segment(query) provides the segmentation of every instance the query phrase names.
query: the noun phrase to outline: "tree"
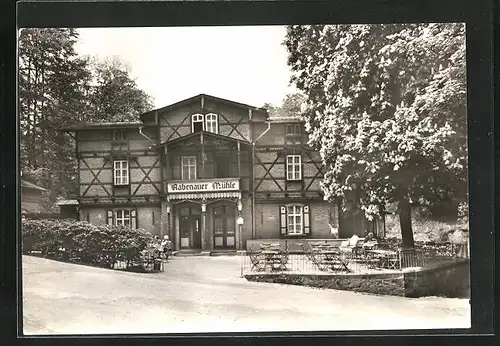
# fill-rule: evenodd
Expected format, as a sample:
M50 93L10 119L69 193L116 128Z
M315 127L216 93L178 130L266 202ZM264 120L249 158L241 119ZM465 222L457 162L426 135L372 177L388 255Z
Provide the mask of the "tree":
M278 113L278 107L277 107L272 104L267 102L261 107L267 110L269 115L270 116L272 117L277 115Z
M283 117L299 117L301 113L301 108L305 100L304 94L296 93L291 93L286 95L283 99L281 106L275 106L270 103L266 103L261 107L268 110L269 115L272 117L278 116Z
M286 95L283 100L281 107L281 111L283 116L288 117L297 117L301 115L301 109L304 102L305 98L302 94L296 93L292 93Z
M326 197L331 199L341 198L358 202L369 219L381 213L384 205L397 202L404 248L414 247L411 221L410 202L431 205L451 197L466 198L467 185L466 180L467 165L466 132L465 27L461 24L398 24L387 25L288 26L285 44L289 53L288 62L293 72L292 82L305 94L307 106L303 113L311 145L319 150L326 170L322 185Z
M142 90L137 87L136 83L129 75L130 71L123 61L115 57L101 62L97 61L93 61L92 65L93 83L90 94L92 119L95 121L114 122L135 121L139 120L139 115L153 109L152 98Z
M86 61L77 56L74 48L78 35L74 29L23 29L20 34L19 41L19 73L21 153L21 166L24 173L23 177L49 189L53 192L51 200L55 199L57 195L65 195L75 185L64 178L75 174L75 162L72 147L71 139L63 137L56 129L62 124L73 121L74 116L82 111L83 85L89 74L86 68Z
M75 194L77 188L76 179L76 160L74 151L75 143L71 137L63 135L58 129L65 124L101 121L136 121L139 115L151 108L150 97L137 87L136 83L129 77L129 71L121 61L115 59L99 62L91 58L78 56L74 48L78 38L78 32L73 29L22 29L19 39L19 75L21 151L21 164L23 178L51 190L48 203L53 202L60 196L67 197Z

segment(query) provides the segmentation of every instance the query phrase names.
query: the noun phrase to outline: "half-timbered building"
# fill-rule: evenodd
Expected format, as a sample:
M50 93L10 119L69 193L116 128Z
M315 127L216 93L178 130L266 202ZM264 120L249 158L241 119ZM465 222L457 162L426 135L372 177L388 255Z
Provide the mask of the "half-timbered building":
M79 180L79 207L80 219L95 223L109 223L141 228L159 235L169 235L176 250L215 251L219 249L244 249L247 240L284 238L291 239L321 239L332 238L332 229L337 230L342 239L353 234L364 235L365 226L351 222L339 216L339 206L324 201L319 184L322 177L322 168L319 154L308 146L303 124L300 118L270 118L265 109L251 106L207 95L199 95L171 105L142 114L139 122L117 123L102 123L67 126L62 130L75 137Z

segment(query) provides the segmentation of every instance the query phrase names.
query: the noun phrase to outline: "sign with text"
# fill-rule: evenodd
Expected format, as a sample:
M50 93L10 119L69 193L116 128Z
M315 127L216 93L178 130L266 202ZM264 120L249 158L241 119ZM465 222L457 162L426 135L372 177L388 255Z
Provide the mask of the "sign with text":
M235 178L236 179L221 179L207 180L187 181L171 182L167 184L167 193L180 193L213 192L234 191L238 191L240 188L239 183L239 179Z

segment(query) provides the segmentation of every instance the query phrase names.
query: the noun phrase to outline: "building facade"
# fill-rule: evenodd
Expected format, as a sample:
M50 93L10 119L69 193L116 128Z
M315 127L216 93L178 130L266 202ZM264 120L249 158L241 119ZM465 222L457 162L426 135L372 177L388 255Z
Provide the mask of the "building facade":
M142 115L139 122L123 123L107 123L67 126L62 130L75 137L79 176L79 219L93 223L114 223L144 229L158 235L169 235L176 250L214 251L244 249L249 239L331 239L336 230L341 237L364 234L364 226L353 227L354 223L339 215L338 205L324 201L319 184L322 177L321 160L318 153L308 146L302 121L296 118L274 119L268 117L267 110L207 95L199 95Z

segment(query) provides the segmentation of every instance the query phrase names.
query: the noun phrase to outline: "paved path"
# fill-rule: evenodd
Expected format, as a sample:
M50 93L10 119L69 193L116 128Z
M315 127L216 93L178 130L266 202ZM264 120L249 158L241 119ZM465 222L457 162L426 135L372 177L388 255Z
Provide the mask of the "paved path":
M23 286L24 330L26 334L75 334L209 332L332 330L440 328L470 328L470 312L468 299L427 298L413 299L397 297L377 296L345 291L327 290L296 286L248 282L239 276L239 257L193 257L175 258L167 264L166 272L158 274L127 273L58 262L34 257L23 256Z

